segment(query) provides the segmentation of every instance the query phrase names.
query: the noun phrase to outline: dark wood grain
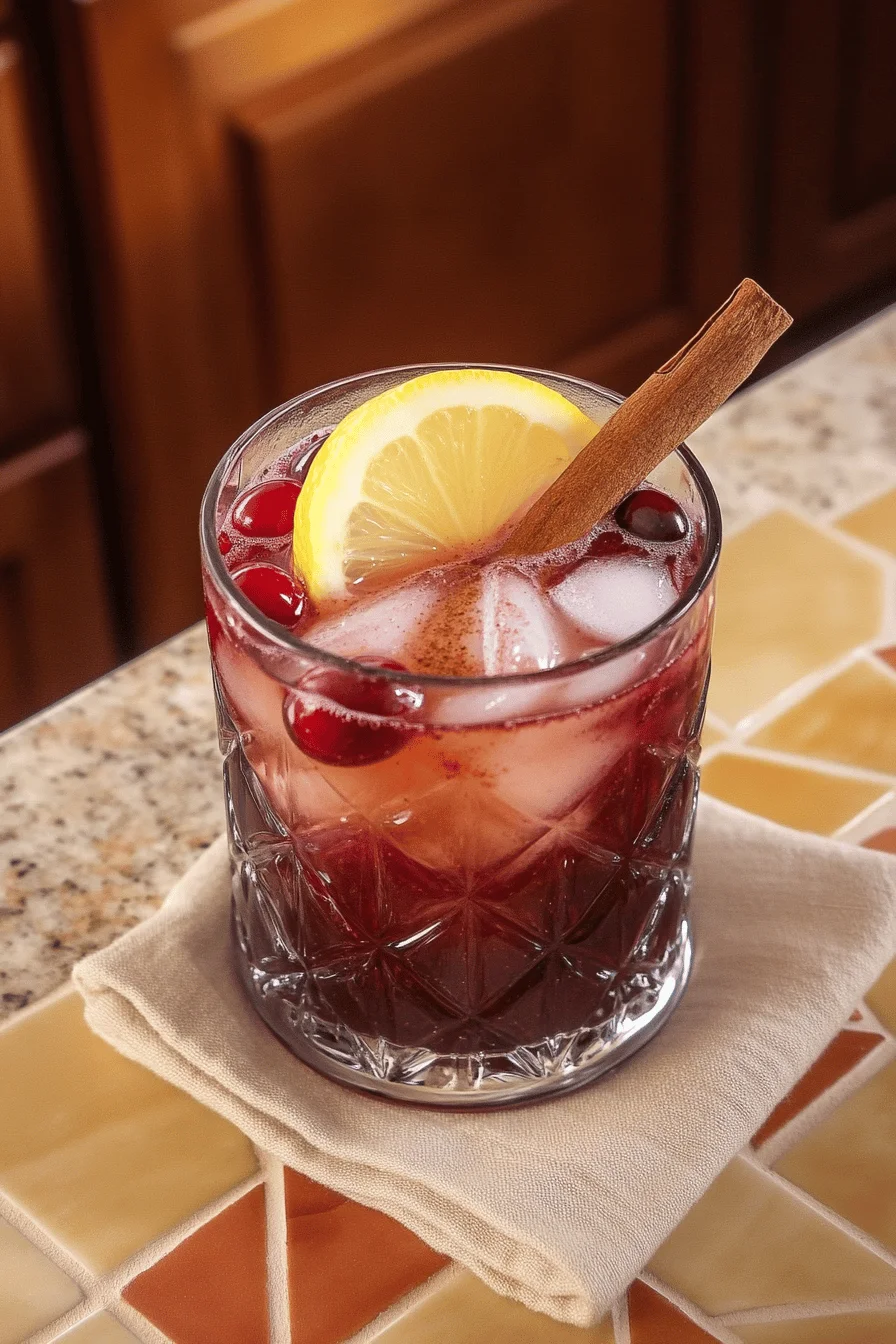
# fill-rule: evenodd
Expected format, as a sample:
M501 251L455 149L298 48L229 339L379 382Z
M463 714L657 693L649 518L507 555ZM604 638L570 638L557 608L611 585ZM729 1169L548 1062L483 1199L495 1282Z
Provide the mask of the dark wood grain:
M764 5L764 58L769 64L766 153L769 179L766 212L761 222L763 246L759 275L799 316L896 267L896 81L893 77L893 43L896 38L896 8L890 0L777 0Z
M0 463L0 729L109 670L118 659L112 636L94 501L88 473L85 436L74 430Z
M0 456L4 440L11 441L60 421L72 412L72 386L57 315L57 298L52 285L44 215L38 191L33 140L29 123L22 51L13 40L0 40Z

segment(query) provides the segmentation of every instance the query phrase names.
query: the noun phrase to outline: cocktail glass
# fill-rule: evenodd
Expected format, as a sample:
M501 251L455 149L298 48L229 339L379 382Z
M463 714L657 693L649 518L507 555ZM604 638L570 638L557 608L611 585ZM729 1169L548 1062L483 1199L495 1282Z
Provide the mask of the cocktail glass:
M451 1108L498 1107L538 1099L581 1086L632 1053L660 1028L684 991L692 960L689 859L698 788L699 741L708 683L714 576L721 534L717 501L704 471L684 446L662 463L649 480L679 501L702 545L695 573L670 610L637 636L562 667L504 677L433 677L367 667L315 648L260 614L233 582L215 540L232 500L262 469L296 448L294 470L302 469L303 447L371 396L437 366L409 366L341 380L298 397L261 418L230 449L210 480L201 511L202 558L232 861L234 959L247 992L261 1018L299 1058L336 1081L390 1098ZM330 765L305 755L288 729L289 706L309 677L319 689L338 684L340 705L363 704L370 685L413 706L412 717L378 730L394 736L388 754L366 764ZM517 368L561 393L601 424L621 399L583 379Z

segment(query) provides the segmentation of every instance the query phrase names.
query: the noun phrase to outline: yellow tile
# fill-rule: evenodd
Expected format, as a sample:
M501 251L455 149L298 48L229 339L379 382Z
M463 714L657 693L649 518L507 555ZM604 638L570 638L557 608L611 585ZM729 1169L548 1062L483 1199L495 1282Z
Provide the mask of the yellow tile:
M592 1327L582 1328L558 1322L495 1293L472 1275L465 1272L455 1280L437 1290L376 1338L379 1344L487 1344L551 1344L614 1344L615 1337L609 1318Z
M896 1251L896 1063L888 1065L836 1108L776 1163L775 1170L891 1249Z
M745 1344L896 1344L896 1312L892 1311L850 1313L830 1317L736 1326L736 1332Z
M29 1241L5 1221L0 1220L0 1344L18 1344L37 1329L50 1323L79 1302L83 1296L76 1284Z
M71 994L0 1032L0 1077L3 1081L3 1122L0 1128L0 1186L91 1268L101 1272L111 1268L255 1171L255 1155L247 1139L231 1124L107 1046L84 1025L80 997Z
M726 722L735 724L803 676L822 667L878 633L883 609L883 573L878 567L794 516L779 510L728 539L721 554L709 705Z
M704 791L736 806L788 826L825 835L831 834L889 792L885 786L846 778L818 770L763 760L726 751L711 759L702 770L701 780Z
M135 1336L108 1313L102 1312L89 1318L77 1327L61 1336L54 1344L139 1344Z
M896 488L840 519L837 524L839 528L877 547L896 555Z
M710 723L704 723L701 735L701 743L704 748L708 748L724 740L724 734Z
M750 738L751 745L896 774L896 678L862 659L846 669Z
M865 996L866 1003L882 1024L891 1032L896 1034L896 960L893 960Z
M711 1315L764 1306L851 1298L896 1291L896 1269L840 1231L763 1172L739 1158L730 1163L653 1258L649 1268L661 1279Z

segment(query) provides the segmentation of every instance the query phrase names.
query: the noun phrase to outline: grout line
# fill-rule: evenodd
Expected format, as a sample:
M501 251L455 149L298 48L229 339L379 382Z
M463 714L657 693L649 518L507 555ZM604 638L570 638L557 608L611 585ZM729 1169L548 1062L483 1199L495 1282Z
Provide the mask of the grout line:
M729 1326L769 1323L780 1323L797 1320L826 1319L831 1316L846 1315L863 1311L891 1310L896 1308L896 1292L848 1299L836 1299L750 1308L724 1314L715 1319Z
M111 1313L144 1344L172 1344L170 1337L165 1334L155 1325L123 1299L112 1304Z
M147 1244L105 1275L103 1282L116 1293L121 1292L127 1284L168 1255L200 1228L262 1183L262 1173L257 1171L237 1185L190 1215L174 1227Z
M860 1245L896 1270L896 1253L828 1206L823 1204L810 1193L761 1163L754 1152L747 1146L738 1156L777 1185L780 1190L795 1199L839 1231L851 1241Z
M768 1169L794 1147L845 1101L896 1059L896 1042L885 1036L882 1041L851 1069L833 1083L818 1097L802 1110L757 1150L750 1150Z
M458 1265L452 1262L393 1303L348 1340L344 1344L367 1344L380 1336L394 1324L442 1290L461 1280L465 1271Z
M269 1154L256 1149L264 1178L265 1192L267 1285L270 1344L291 1344L291 1307L289 1295L288 1260L284 1170L281 1162Z
M70 1250L54 1238L40 1222L8 1195L0 1190L0 1214L59 1268L74 1281L83 1294L82 1301L59 1319L69 1322L68 1328L86 1316L117 1302L121 1291L131 1280L166 1256L202 1226L262 1182L260 1170L174 1226L108 1271L99 1274L83 1262ZM55 1337L50 1331L59 1327L57 1322L37 1332L33 1344L44 1344Z
M752 745L744 741L733 741L727 745L739 756L762 760L768 763L800 768L862 783L878 784L884 791L892 791L896 785L896 775L858 766L841 763L815 756L810 756ZM714 744L710 750L725 744Z
M85 1298L94 1293L103 1276L92 1270L71 1251L55 1239L45 1227L11 1196L0 1187L0 1216L67 1275L78 1286Z
M669 1301L691 1320L723 1344L742 1344L741 1340L730 1332L725 1322L719 1317L711 1316L672 1286L660 1279L648 1270L642 1270L639 1277L663 1297Z
M617 1298L612 1307L611 1312L612 1326L615 1344L631 1344L631 1340L628 1307L628 1294L627 1290Z
M799 705L847 671L872 657L876 645L870 641L851 648L846 652L788 685L726 730L729 737L736 742L743 742L756 733L761 731ZM881 660L876 659L873 664L876 669Z
M93 1305L85 1298L78 1304L65 1313L26 1337L20 1344L51 1344L72 1329L79 1325L101 1308Z

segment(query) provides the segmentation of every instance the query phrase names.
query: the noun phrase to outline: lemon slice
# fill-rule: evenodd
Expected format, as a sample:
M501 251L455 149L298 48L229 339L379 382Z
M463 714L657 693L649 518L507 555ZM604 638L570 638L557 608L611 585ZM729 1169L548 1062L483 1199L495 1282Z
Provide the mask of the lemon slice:
M560 394L531 379L498 370L458 369L424 374L375 397L346 416L323 444L311 466L297 504L294 531L294 561L315 601L340 599L370 579L381 583L471 552L494 536L530 500L544 490L595 433L598 426Z

